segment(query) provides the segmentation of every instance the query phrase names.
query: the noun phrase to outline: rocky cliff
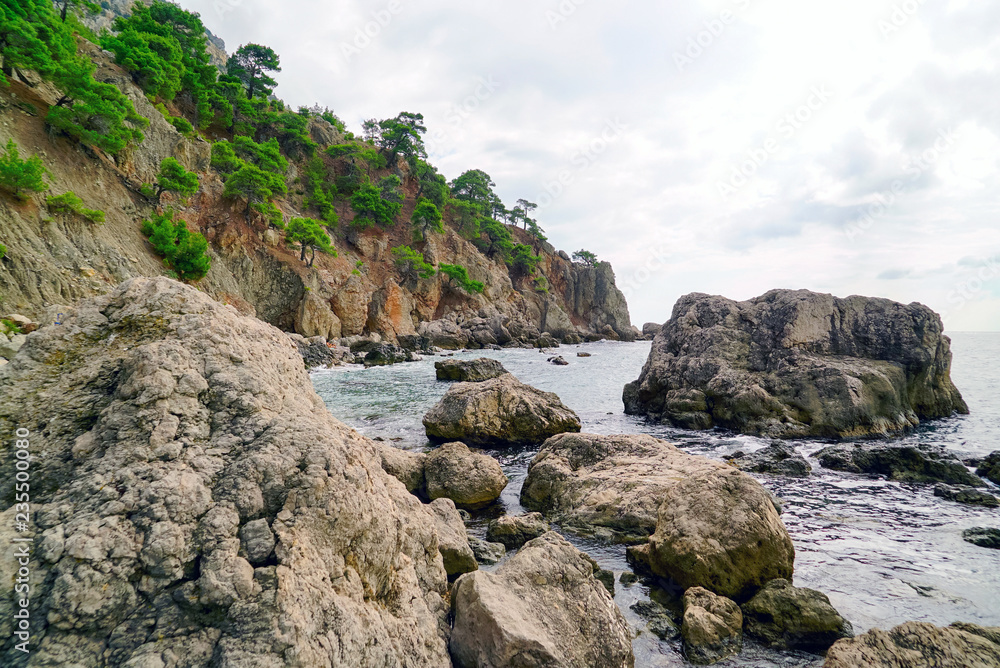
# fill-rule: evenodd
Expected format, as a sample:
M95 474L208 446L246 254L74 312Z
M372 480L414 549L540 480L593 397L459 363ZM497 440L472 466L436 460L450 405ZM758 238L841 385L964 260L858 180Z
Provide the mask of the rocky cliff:
M969 412L950 376L951 352L939 315L919 303L905 305L882 299L854 296L843 299L804 290L774 290L744 303L698 293L686 295L675 304L671 318L657 333L639 379L626 386L623 395L626 411L687 428L705 429L717 426L740 432L779 437L856 437L883 436L908 430L924 419Z
M623 295L614 285L614 273L606 262L591 266L573 262L547 244L541 244L538 275L545 278L546 292L532 278L518 275L501 260L490 259L448 225L420 248L428 262L466 266L471 278L485 283L483 294L467 294L439 275L427 279L407 280L396 270L391 248L413 243L409 223L418 187L404 160L391 169L402 178L406 200L395 227L346 233L335 240L339 256L320 255L311 268L299 260L297 249L285 245L284 232L245 221L242 204L223 197L223 181L210 167L211 143L181 136L105 52L81 40L81 49L98 67L95 79L118 86L150 123L143 142L115 159L48 131L42 119L61 94L47 82L26 76L0 91L0 143L13 138L23 153L38 153L51 173L51 195L73 190L89 208L106 211L106 223L97 226L78 217L47 213L42 194L23 202L0 195L0 241L9 249L0 263L0 313L18 312L38 319L47 307L105 293L127 278L165 274L165 269L140 231L140 223L160 205L138 192L141 184L154 182L161 160L171 155L200 176L201 190L186 203L164 196L163 206L176 207L179 216L209 239L213 268L198 285L205 293L290 332L330 338L376 334L391 342L420 343L418 332L437 343L463 347L536 341L543 332L558 340L610 338L632 340L636 336ZM276 202L286 219L306 214L299 167L293 159L286 175L290 196ZM325 120L312 118L307 131L320 148L344 141L343 135ZM348 202L336 203L342 226L354 217ZM508 228L517 243L531 243L524 230Z

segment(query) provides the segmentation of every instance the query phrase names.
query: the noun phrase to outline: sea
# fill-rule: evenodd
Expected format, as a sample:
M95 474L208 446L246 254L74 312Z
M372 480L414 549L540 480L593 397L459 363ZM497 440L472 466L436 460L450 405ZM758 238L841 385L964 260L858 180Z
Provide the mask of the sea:
M874 627L886 629L906 621L924 621L943 626L958 620L1000 627L1000 552L964 542L962 530L974 526L1000 527L1000 510L963 505L933 496L933 485L895 482L884 478L823 469L812 455L828 443L817 439L791 442L813 467L811 475L801 479L761 474L752 475L783 501L783 521L796 546L794 585L823 591L858 634ZM477 350L454 353L455 358L495 357L521 381L557 395L580 416L583 432L606 434L649 434L668 441L689 452L720 460L737 451L749 452L768 445L766 440L722 431L696 432L651 423L640 417L625 415L621 398L623 385L637 378L649 352L650 342L601 342L562 346L548 353L529 349ZM416 362L366 369L354 365L312 372L312 382L333 415L366 436L385 440L402 449L421 451L432 447L425 438L421 418L443 395L450 384L435 380L434 362L443 358L430 355ZM951 333L953 358L952 378L970 407L970 414L929 421L895 442L940 444L964 459L984 456L1000 448L1000 332ZM637 602L651 599L676 606L676 596L642 580L628 587L616 581L627 569L623 546L561 533L616 575L615 600L630 623L641 632L634 641L637 666L686 666L678 641L660 641L630 607ZM473 516L470 532L482 536L489 518L525 512L519 503L520 488L536 449L487 451L500 461L510 481L498 504ZM743 653L715 665L769 667L820 666L823 658L809 653L771 650L746 639ZM570 363L559 367L546 360L556 353Z

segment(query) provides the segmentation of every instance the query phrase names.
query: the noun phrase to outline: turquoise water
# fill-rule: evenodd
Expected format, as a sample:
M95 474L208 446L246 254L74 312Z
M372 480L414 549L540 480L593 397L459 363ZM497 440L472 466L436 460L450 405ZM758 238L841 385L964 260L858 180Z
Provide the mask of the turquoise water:
M794 446L813 463L813 475L803 480L756 474L756 478L784 501L784 521L796 546L795 584L822 590L859 633L872 627L887 628L910 619L945 624L958 620L1000 626L1000 551L976 547L961 540L961 531L971 526L1000 526L999 510L978 509L934 497L930 485L907 484L821 469L811 455L825 443L803 440ZM580 416L584 431L595 433L647 433L668 440L691 452L718 459L737 450L751 451L767 443L757 438L718 432L693 432L645 423L644 419L624 415L620 396L624 384L636 378L648 354L649 344L600 342L558 348L570 365L558 367L545 362L549 355L526 349L456 353L456 358L495 357L522 381L556 394ZM420 362L370 369L351 367L313 373L313 384L334 415L367 436L392 441L397 447L418 450L428 447L420 417L441 398L449 384L435 381L433 362L439 357L429 356ZM1000 333L958 333L953 335L953 379L971 408L971 414L928 423L900 441L943 444L961 456L982 456L1000 448ZM471 530L482 533L491 514L523 512L517 498L533 451L492 451L511 479L498 507L476 518ZM744 653L717 666L819 666L822 660L809 654L773 652L748 643ZM637 666L685 666L678 647L643 632L635 642ZM565 534L616 575L627 569L623 548ZM616 602L638 629L645 625L628 607L635 601L650 597L650 588L638 583L627 588L617 584ZM582 350L592 354L587 358L575 357Z

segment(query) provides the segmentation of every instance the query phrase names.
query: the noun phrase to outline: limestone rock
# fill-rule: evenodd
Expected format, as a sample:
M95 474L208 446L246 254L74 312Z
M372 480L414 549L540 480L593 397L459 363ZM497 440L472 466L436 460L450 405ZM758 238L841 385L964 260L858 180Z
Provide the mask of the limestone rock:
M449 359L435 362L436 379L442 381L480 382L498 377L508 372L499 360L484 357L471 360L463 360Z
M451 386L440 402L424 416L423 421L428 438L432 440L459 440L475 446L504 446L536 444L555 434L580 431L580 421L576 414L564 405L555 394L542 391L520 382L510 373L492 379L476 383L457 383Z
M777 578L792 579L794 550L792 542L766 491L747 474L731 468L723 472L710 471L685 478L667 490L660 506L656 530L650 539L650 565L654 573L672 578L683 587L699 586L740 602L749 599L769 581Z
M412 353L409 352L394 344L386 343L380 343L373 346L365 353L362 361L365 367L380 366L385 366L414 360Z
M804 477L808 476L812 468L806 460L789 444L779 441L774 441L764 448L749 454L737 452L730 457L729 461L741 470L750 472L769 473L794 477Z
M771 581L751 599L741 606L746 634L755 637L770 646L783 649L798 649L815 653L822 653L837 640L853 636L852 625L836 611L825 594L812 589L794 587L788 580L777 579Z
M939 627L923 622L907 622L887 631L876 628L854 638L838 640L827 652L824 668L939 668L1000 668L1000 646L986 638L955 627Z
M0 333L0 357L8 359L12 359L17 353L27 340L26 334L12 334L8 336Z
M465 573L477 570L478 566L476 558L470 545L463 521L451 499L439 498L429 504L430 509L434 512L439 542L439 550L442 556L445 570L449 576Z
M943 498L961 503L972 505L977 505L994 508L1000 506L1000 501L993 495L970 486L962 485L952 486L942 483L937 483L934 488L934 495Z
M641 331L642 335L645 340L652 340L660 330L662 326L660 323L647 322L643 324Z
M359 335L363 333L368 319L368 309L374 289L366 279L360 276L351 275L346 282L335 290L332 299L333 312L337 316L341 323L342 336L348 336Z
M626 412L696 430L718 426L744 433L783 438L816 437L848 438L882 436L908 431L921 421L969 411L950 378L951 355L949 339L943 335L940 316L921 304L902 305L888 300L854 296L843 299L802 290L774 290L744 303L694 292L677 300L671 318L656 335L639 379L627 385L623 394Z
M333 313L328 303L310 290L303 298L296 315L295 324L296 332L307 338L318 336L331 340L339 338L342 332L340 319Z
M728 476L734 469L724 464L686 453L667 443L647 435L560 434L547 440L532 461L521 491L521 503L527 508L545 513L550 519L581 533L598 535L625 543L646 542L656 529L661 505L671 489L684 480ZM740 473L740 485L748 490L746 498L734 498L727 493L721 503L733 502L739 507L769 499L766 490L749 476Z
M426 494L426 484L424 467L426 458L426 454L402 450L383 443L378 443L380 459L383 470L402 482L410 493L420 496Z
M488 565L497 563L503 558L506 553L506 548L502 543L490 542L483 540L479 538L470 536L469 543L472 550L478 563Z
M272 666L329 664L333 646L342 665L448 666L446 580L433 513L382 469L376 445L335 420L313 389L296 348L282 331L220 304L193 288L165 278L136 278L64 312L61 325L47 325L31 335L15 359L0 370L0 495L12 496L14 429L46 436L34 439L33 476L48 483L31 490L40 549L32 570L38 580L32 594L32 630L44 639L30 658L39 665L161 665L161 657L182 657L188 665ZM0 634L10 639L13 614L12 579L0 579ZM12 521L0 525L0 540L10 545ZM21 663L11 648L0 665Z
M460 576L453 589L454 624L450 646L455 668L506 668L512 666L543 666L555 668L598 666L609 668L631 668L634 664L631 629L604 586L594 578L591 563L567 541L557 534L550 532L528 543L515 555L492 573L480 571Z
M473 452L462 442L451 442L440 446L426 455L424 469L427 495L431 500L444 497L451 499L459 507L474 509L484 506L496 500L509 482L498 461L487 455Z
M963 531L962 535L964 540L980 547L995 549L1000 549L1000 529L984 527L973 527Z
M888 476L890 479L911 482L939 482L977 487L984 486L984 482L976 476L970 473L962 462L942 446L935 446L927 444L913 445L886 443L846 443L827 447L815 453L823 467L835 470Z
M490 521L486 536L487 541L499 543L505 546L507 550L517 549L527 542L544 534L549 531L549 526L540 513L528 513L514 516L506 515Z
M739 606L730 599L720 596L700 587L691 587L684 592L684 610L681 634L686 658L692 663L702 665L715 663L727 657L738 654L742 649L742 629L743 619Z
M1000 485L1000 451L994 451L987 456L980 464L976 471L978 475L988 479L994 483Z
M455 322L448 320L434 320L420 323L417 329L417 333L428 341L428 345L451 350L459 350L465 348L469 341L468 336Z

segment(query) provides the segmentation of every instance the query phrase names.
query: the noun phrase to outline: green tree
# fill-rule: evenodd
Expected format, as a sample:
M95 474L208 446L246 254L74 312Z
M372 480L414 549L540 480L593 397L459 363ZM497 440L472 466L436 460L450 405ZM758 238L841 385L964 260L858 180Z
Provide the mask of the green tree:
M522 275L529 276L534 274L538 265L541 261L541 257L532 253L532 248L524 244L518 244L514 246L510 256L511 268L516 272Z
M493 219L485 218L481 220L480 237L473 240L473 244L488 256L493 257L498 257L504 260L509 260L514 248L513 238L509 229L503 224Z
M312 267L317 250L335 256L337 252L330 239L319 221L309 218L292 218L287 227L286 241L292 243L299 243L301 252L300 260L304 262L307 249L311 250L311 256L307 265Z
M226 141L219 141L212 144L211 160L210 165L219 172L224 175L229 175L236 171L246 163L237 156L232 144Z
M426 150L421 135L427 132L423 122L424 118L421 113L401 112L396 118L379 121L379 130L376 144L384 151L390 153L390 164L395 166L398 155L402 155L412 162L419 158L426 158Z
M464 238L470 240L478 238L480 234L480 214L478 206L473 202L464 200L452 199L448 204L452 214L452 220L460 235Z
M177 193L181 197L185 198L194 195L199 190L199 182L196 174L188 171L174 157L167 157L161 163L160 171L157 177L156 197L159 201L163 192L169 191Z
M473 280L468 276L468 272L464 266L441 263L439 266L439 272L449 278L451 282L457 285L470 294L478 294L483 292L485 287L482 282Z
M494 204L500 200L493 190L495 184L489 175L481 170L468 170L453 181L450 185L453 198L475 204L481 216L490 216L494 209Z
M274 224L274 209L270 205L273 197L286 192L285 184L280 179L276 180L274 174L267 172L252 164L244 164L226 179L223 195L229 197L246 201L245 218L250 223L250 210L255 210L264 215Z
M229 59L227 65L228 74L241 81L247 92L247 98L252 99L258 94L265 97L271 94L277 82L266 73L271 72L281 72L279 57L271 48L261 45L251 43L246 45L241 45Z
M378 187L382 199L393 204L401 205L404 200L404 196L401 188L402 182L399 176L394 174L383 177L379 182Z
M81 216L93 223L102 223L106 220L104 211L84 208L82 199L73 192L70 191L62 195L46 197L46 203L50 212L66 214L73 214Z
M598 261L597 257L593 252L582 249L573 253L572 257L574 261L580 262L588 266L595 266Z
M449 198L449 189L446 178L437 172L436 168L421 160L416 160L415 174L419 185L416 197L423 197L431 201L438 209L444 210Z
M276 138L272 138L266 142L258 143L246 136L236 136L232 143L235 154L245 161L255 165L264 170L283 177L288 169L288 161L282 156L280 146Z
M25 159L21 158L16 144L13 139L9 139L6 145L4 153L0 153L0 186L10 192L19 199L27 199L25 192L40 192L45 190L49 187L44 183L43 178L48 173L39 157L35 155Z
M413 228L413 237L414 241L418 242L426 240L428 234L432 232L442 233L444 230L442 222L442 214L432 201L424 198L419 198L412 215L411 220Z
M51 79L63 63L76 54L76 45L70 28L59 21L49 0L0 0L0 56L4 75L9 76L24 70L35 70L43 77Z
M61 0L60 19L62 22L66 22L68 11L70 6L78 7L90 13L96 13L102 10L99 4L85 0Z
M303 181L309 195L305 198L304 206L311 206L316 208L321 214L324 224L330 226L336 225L338 221L338 216L332 202L337 192L336 185L327 182L327 174L326 167L321 156L315 155L307 162L303 171Z
M421 278L429 278L435 275L435 271L433 265L427 263L422 253L415 250L408 246L399 246L392 250L395 266L405 280L412 283Z
M207 254L207 241L201 233L189 231L184 220L175 218L172 210L164 214L154 214L142 224L142 233L147 236L155 251L164 258L164 265L171 269L181 281L197 281L204 277L210 269L211 262Z
M371 184L365 184L356 190L351 197L351 205L356 214L351 226L360 229L365 229L377 224L382 227L391 227L395 221L395 217L401 209L402 204L384 199L381 189Z
M517 200L516 206L512 211L512 221L516 226L520 221L524 226L524 230L528 229L529 222L536 222L530 216L531 212L536 209L538 205L522 198Z

